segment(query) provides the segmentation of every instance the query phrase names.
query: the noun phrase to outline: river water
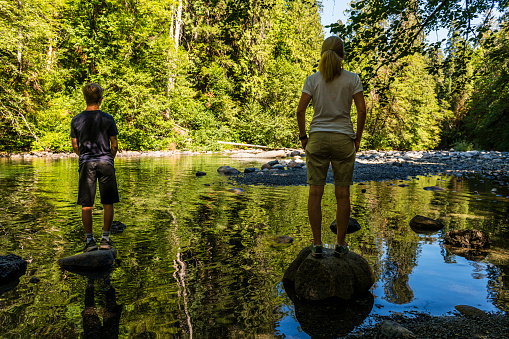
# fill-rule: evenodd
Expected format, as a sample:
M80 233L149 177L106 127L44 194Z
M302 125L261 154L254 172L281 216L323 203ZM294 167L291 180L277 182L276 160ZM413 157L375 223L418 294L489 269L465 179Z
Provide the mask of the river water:
M202 155L158 158L117 158L116 170L121 202L115 205L115 219L127 225L125 232L110 236L119 254L112 271L93 274L80 274L61 270L56 259L78 253L83 247L85 238L77 198L78 163L76 158L19 160L0 159L0 255L17 254L29 262L26 273L15 287L0 289L0 337L89 337L107 333L109 337L132 338L165 338L172 337L217 338L270 337L307 338L320 332L344 335L354 329L352 325L339 330L331 327L326 316L311 321L301 309L302 303L292 301L281 282L285 270L303 247L308 246L311 236L306 207L308 186L269 187L263 186L244 186L241 194L228 191L234 185L215 170L226 164L240 169L262 165L235 161L219 155ZM507 187L499 187L496 193L490 192L495 185L488 180L473 179L463 180L445 176L424 176L405 181L406 187L399 187L400 181L368 182L352 185L352 216L361 224L362 230L347 237L351 250L367 259L376 275L376 282L371 291L373 298L353 321L355 325L371 323L375 314L386 315L395 312L425 312L435 315L453 314L455 305L466 304L489 312L509 311L509 203ZM483 255L467 258L453 253L442 245L443 237L448 230L471 228L488 231L492 243L491 250ZM409 221L417 214L442 220L446 227L432 236L416 234L409 228ZM327 226L334 220L335 204L332 185L326 185L324 199L323 242L333 247L335 237ZM97 198L94 214L94 231L100 239L102 217L101 206ZM280 235L287 235L295 239L291 245L277 244L273 238ZM440 186L446 190L436 192L423 190L424 186ZM196 171L205 171L207 175L197 178ZM37 284L29 281L34 277L41 279Z

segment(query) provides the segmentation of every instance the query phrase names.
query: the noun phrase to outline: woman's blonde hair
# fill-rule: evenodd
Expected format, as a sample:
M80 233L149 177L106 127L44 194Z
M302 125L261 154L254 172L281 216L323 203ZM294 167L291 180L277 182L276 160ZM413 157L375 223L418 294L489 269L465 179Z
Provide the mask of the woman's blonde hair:
M325 82L329 82L341 74L342 64L343 58L345 54L344 45L342 39L336 36L332 36L324 40L322 45L320 62L318 67L320 71Z

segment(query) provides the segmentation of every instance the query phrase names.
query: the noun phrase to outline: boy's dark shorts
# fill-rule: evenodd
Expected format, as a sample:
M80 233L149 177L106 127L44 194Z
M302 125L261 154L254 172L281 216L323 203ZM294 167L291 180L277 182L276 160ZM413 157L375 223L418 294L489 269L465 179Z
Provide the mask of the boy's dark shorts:
M306 157L308 177L307 184L320 186L325 185L328 171L331 164L333 169L335 186L348 186L353 184L353 174L356 155L354 140L347 135L338 133L324 132L315 132L310 134L306 147Z
M87 207L93 206L95 198L97 181L99 181L99 187L101 200L101 204L111 204L119 202L119 198L114 166L105 161L90 161L82 164L79 173L79 179L78 204Z

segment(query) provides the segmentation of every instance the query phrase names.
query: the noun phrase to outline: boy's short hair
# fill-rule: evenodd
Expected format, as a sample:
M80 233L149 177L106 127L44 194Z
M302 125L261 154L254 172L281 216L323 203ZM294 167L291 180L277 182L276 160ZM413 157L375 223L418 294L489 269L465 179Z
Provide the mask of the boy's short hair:
M98 104L100 100L103 96L104 89L99 85L95 83L89 83L84 86L83 86L82 90L87 105L93 105Z

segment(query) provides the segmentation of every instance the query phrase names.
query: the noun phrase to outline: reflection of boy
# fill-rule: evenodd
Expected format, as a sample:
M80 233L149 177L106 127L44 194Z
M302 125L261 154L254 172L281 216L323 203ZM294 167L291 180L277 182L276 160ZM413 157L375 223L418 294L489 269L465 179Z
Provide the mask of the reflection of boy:
M99 248L106 250L111 248L109 235L114 213L113 204L119 201L114 165L114 159L118 149L118 143L117 139L118 131L113 117L99 110L103 97L104 90L97 84L89 83L82 88L87 106L86 110L74 117L71 122L71 135L73 151L79 156L79 179L78 204L82 206L82 220L87 238L87 243L84 249L85 252L96 250L98 247L93 236L93 226L92 211L95 198L97 181L99 181L100 198L104 208L103 225L103 234Z

